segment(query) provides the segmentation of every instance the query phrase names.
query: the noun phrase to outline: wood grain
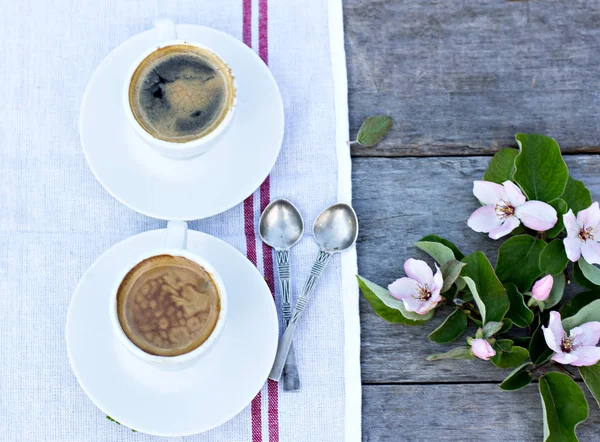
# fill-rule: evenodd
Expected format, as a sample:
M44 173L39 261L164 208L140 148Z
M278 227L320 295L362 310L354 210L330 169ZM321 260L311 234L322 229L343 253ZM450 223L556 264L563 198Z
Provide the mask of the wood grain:
M481 178L489 161L488 157L449 158L355 158L353 171L354 193L353 204L357 212L361 228L357 245L359 274L383 286L404 275L402 267L405 260L412 257L431 260L413 246L424 234L434 233L447 238L456 243L465 254L481 249L494 261L500 242L489 239L486 235L473 232L467 226L466 221L471 212L479 206L472 194L472 180ZM502 370L482 361L460 361L426 362L425 357L430 354L448 350L452 344L442 345L431 342L426 336L444 319L439 314L426 326L410 327L388 323L376 316L366 301L361 296L362 377L365 383L384 383L501 381L510 370ZM593 195L600 195L600 158L595 155L579 155L566 158L572 176L585 180ZM569 286L569 294L574 293L575 286ZM463 345L464 339L455 345Z
M484 384L474 385L416 385L364 386L363 391L363 441L458 441L481 442L537 442L543 440L542 417L542 408L537 385L533 384L519 391L507 392L500 390L496 385ZM598 440L600 421L600 410L591 395L586 392L589 408L589 419L578 426L576 432L581 442L594 442Z
M449 3L444 0L345 0L344 5L351 133L354 137L364 118L376 114L388 114L394 118L394 129L380 145L372 148L353 147L354 156L427 156L488 154L505 145L515 145L514 135L516 131L542 133L555 137L566 153L600 152L600 128L597 117L600 111L600 2L593 0L526 1L510 2L499 0L469 0Z

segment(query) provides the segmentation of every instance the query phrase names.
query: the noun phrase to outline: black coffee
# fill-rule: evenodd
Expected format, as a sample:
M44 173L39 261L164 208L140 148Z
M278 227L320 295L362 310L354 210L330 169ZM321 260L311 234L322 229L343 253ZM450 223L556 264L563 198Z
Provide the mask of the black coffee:
M212 52L189 45L170 46L157 50L144 59L134 73L129 89L129 99L131 108L136 119L145 130L156 138L172 142L186 142L200 138L211 132L222 122L232 105L235 92L231 72L225 63Z

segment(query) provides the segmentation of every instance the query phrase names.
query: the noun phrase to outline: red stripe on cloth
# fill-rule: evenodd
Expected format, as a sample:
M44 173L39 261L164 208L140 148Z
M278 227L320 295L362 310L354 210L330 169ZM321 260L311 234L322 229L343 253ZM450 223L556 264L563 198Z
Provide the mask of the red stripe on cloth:
M256 266L257 264L256 243L256 239L254 221L254 195L250 195L244 202L244 230L246 242L246 254L249 260ZM260 390L251 403L252 442L262 442L262 426L261 393ZM247 46L252 47L252 0L243 0L242 11L243 41Z
M264 62L268 65L268 0L259 0L259 21L258 25L259 31L259 55Z
M252 29L251 25L252 19L252 0L243 0L243 41L247 46L252 47Z
M246 242L246 255L253 265L257 266L257 257L256 242L254 222L254 195L250 195L244 202L244 230ZM260 390L251 403L252 442L262 442L262 421L261 398L261 394Z
M269 442L279 442L279 437L278 395L279 393L278 383L268 379L268 420ZM259 0L258 7L259 12L258 23L258 51L259 55L264 62L268 65L268 0ZM263 265L265 278L273 296L275 292L274 287L273 255L272 250L263 243ZM270 176L267 177L260 187L260 203L261 213L270 201Z

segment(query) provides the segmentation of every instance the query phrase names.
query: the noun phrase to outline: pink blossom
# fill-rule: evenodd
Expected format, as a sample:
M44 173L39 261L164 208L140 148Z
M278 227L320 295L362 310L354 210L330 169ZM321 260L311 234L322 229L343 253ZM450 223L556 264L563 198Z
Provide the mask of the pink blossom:
M579 211L576 218L571 210L562 216L567 233L567 237L563 241L568 259L575 263L582 255L586 262L593 264L600 264L600 233L599 227L600 223L600 210L598 202L594 202L589 208Z
M546 276L536 281L533 286L532 291L532 297L539 301L543 301L547 300L550 294L554 281L552 275L546 275Z
M402 301L407 311L423 315L433 309L442 299L440 293L443 283L442 274L439 268L436 266L437 271L435 277L430 267L423 260L417 260L410 258L404 264L404 269L408 277L404 277L397 280L388 286L391 295Z
M548 347L554 351L553 360L562 364L569 364L575 366L588 366L595 365L600 359L600 348L596 346L600 339L600 322L596 321L588 322L572 329L568 337L563 328L561 321L561 316L559 312L553 311L550 314L549 324L547 328L542 326L543 333Z
M485 339L477 338L472 341L471 348L473 353L476 357L484 360L488 360L492 357L496 355L496 351L492 347Z
M545 231L553 227L557 221L557 214L555 209L548 204L540 201L527 201L521 190L511 181L505 181L502 185L486 181L474 181L473 192L484 206L474 211L468 220L468 226L477 232L489 233L489 238L498 239L510 233L522 222L526 227L538 231Z

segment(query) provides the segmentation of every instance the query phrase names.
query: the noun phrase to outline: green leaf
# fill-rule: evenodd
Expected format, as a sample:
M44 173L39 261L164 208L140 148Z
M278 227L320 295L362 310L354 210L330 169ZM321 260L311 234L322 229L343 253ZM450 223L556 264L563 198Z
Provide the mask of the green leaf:
M600 406L600 362L592 366L586 366L578 367L581 375L586 385L594 397L598 405Z
M592 203L592 199L590 191L585 186L583 182L569 177L564 191L561 198L566 202L569 208L572 209L575 214L581 210L588 208Z
M429 335L430 340L442 344L452 342L463 334L467 327L467 316L463 311L457 308L445 320L440 326Z
M513 324L513 321L510 319L505 317L502 321L502 326L500 330L499 330L497 334L501 334L505 333L512 328Z
M562 373L551 372L546 374L539 379L539 390L541 397L543 409L544 442L574 442L578 441L575 432L575 427L580 423L586 420L588 416L588 405L583 392L576 382L567 375Z
M572 299L560 308L561 319L565 319L572 316L573 316L582 308L594 301L600 299L600 291L585 291L578 294Z
M440 237L436 235L431 234L425 236L420 239L420 242L436 242L444 245L452 250L456 259L461 261L464 256L460 251L455 244L448 240L444 238Z
M546 246L541 253L539 259L539 268L543 274L550 274L552 275L562 273L566 267L569 261L565 252L563 241L559 239L555 239Z
M431 256L440 266L444 265L447 261L455 260L454 254L452 250L446 246L442 244L437 242L433 242L419 241L414 245L418 248L422 250Z
M544 363L548 361L553 356L553 352L547 345L540 324L536 329L532 335L529 346L530 359L534 364L539 365ZM547 326L548 315L546 314L542 317L544 318L543 323Z
M568 206L566 202L561 198L557 198L549 203L557 212L557 221L554 227L546 231L546 235L550 238L555 238L558 234L562 232L564 228L563 215L568 212Z
M357 275L359 286L363 294L373 308L376 314L387 321L394 323L398 323L406 325L420 325L428 321L433 315L433 310L424 315L420 315L413 312L408 312L405 308L403 302L393 297L388 290L368 280Z
M554 282L548 298L544 303L544 308L548 309L554 306L560 302L564 293L566 282L565 275L562 273L553 275L552 274Z
M117 421L113 418L110 416L106 415L106 418L110 421L119 425L123 425L121 423ZM136 430L131 428L132 433L133 432L137 432Z
M519 153L518 149L508 148L501 148L493 157L483 177L484 180L494 182L500 184L508 180L512 180L514 168L515 159Z
M587 279L580 268L578 263L574 263L572 267L573 272L572 275L574 281L580 286L585 288L594 290L599 288Z
M600 286L600 269L592 264L590 264L581 257L577 262L579 268L583 274L586 279L595 285Z
M503 327L504 323L502 322L495 322L494 321L486 323L482 330L484 339L485 338L489 338L491 337L500 331Z
M595 300L585 306L579 310L576 314L572 316L567 318L563 318L562 323L564 329L567 333L574 328L579 326L585 323L593 321L600 321L600 300Z
M460 275L462 269L466 264L460 262L453 259L448 261L442 265L441 269L443 280L443 285L441 290L441 294L447 292L452 286Z
M526 362L513 370L504 380L500 385L500 388L507 391L511 391L518 390L528 385L533 379L533 375L526 369L530 366L530 362Z
M496 348L494 349L498 349L498 350L507 352L511 351L511 350L513 346L513 341L509 339L500 339L502 340L498 340L495 342Z
M507 351L502 349L501 345L498 343L502 341L498 341L492 346L496 351L496 355L490 358L490 361L496 366L500 368L511 368L516 367L522 364L529 358L529 354L528 350L522 347L516 346L513 345L511 349Z
M508 308L509 304L505 289L497 277L488 259L481 251L477 251L463 258L462 262L468 264L462 269L462 274L470 279L471 283L464 278L473 296L481 314L484 324L491 321L501 322Z
M524 134L520 133L515 136L521 150L515 160L515 170L513 178L525 193L529 200L537 200L549 203L556 198L561 197L565 189L569 175L567 167L562 157L559 146L553 138L535 134Z
M426 358L427 361L433 361L449 359L458 359L471 360L475 358L472 352L470 347L460 347L451 350L445 353L440 353L431 355Z
M363 146L370 147L375 145L381 141L385 135L389 132L392 127L392 118L389 116L372 116L365 119L359 131L357 138L358 143Z
M506 315L507 318L511 319L514 324L518 327L524 328L530 325L534 318L534 314L525 304L523 295L518 290L514 284L509 283L505 285L510 305Z
M504 283L513 283L523 292L529 290L534 282L542 273L539 267L539 257L547 244L542 240L538 240L528 235L519 235L511 238L504 242L499 248L496 269L496 273L499 279Z

